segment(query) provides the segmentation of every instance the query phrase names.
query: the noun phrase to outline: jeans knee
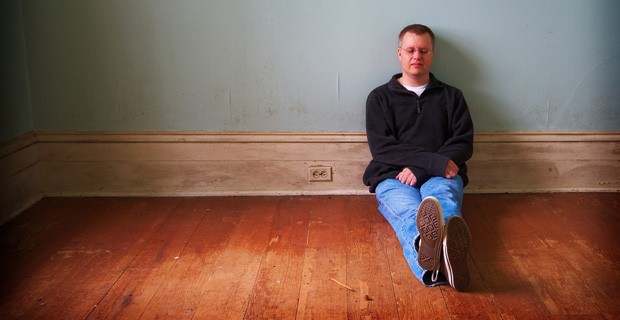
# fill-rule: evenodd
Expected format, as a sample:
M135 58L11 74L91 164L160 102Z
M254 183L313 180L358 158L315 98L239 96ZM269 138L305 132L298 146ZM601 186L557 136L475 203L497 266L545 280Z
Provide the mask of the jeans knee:
M441 177L433 177L422 186L421 191L424 197L429 196L434 196L439 200L444 210L444 215L445 217L453 215L460 215L460 211L463 195L463 180L458 176L452 179L448 179Z
M421 188L421 192L424 194L434 193L437 194L463 194L463 180L458 176L452 179L448 179L443 177L434 177L428 180Z

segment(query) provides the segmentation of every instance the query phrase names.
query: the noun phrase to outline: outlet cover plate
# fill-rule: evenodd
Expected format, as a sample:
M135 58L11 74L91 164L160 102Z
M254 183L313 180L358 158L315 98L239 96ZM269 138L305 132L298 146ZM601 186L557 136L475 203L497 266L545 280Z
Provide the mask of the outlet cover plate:
M321 181L332 181L332 167L328 166L310 166L312 167L308 167L308 181L312 182Z

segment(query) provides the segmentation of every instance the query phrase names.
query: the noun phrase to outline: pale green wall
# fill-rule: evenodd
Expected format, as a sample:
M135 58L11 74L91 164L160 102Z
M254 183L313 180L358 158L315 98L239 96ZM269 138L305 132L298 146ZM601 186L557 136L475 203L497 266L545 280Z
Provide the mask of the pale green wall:
M478 131L593 131L620 130L620 101L616 92L620 85L620 0L497 1L493 0L451 1L223 1L113 0L23 0L23 14L34 126L34 130L116 131L167 130L244 131L364 131L364 107L367 93L400 70L396 55L396 35L404 25L415 22L427 24L435 30L438 40L434 71L439 78L462 89L470 105Z
M0 52L0 142L6 141L33 130L32 116L28 90L28 75L22 18L19 0L2 0L0 4L0 43L3 43Z

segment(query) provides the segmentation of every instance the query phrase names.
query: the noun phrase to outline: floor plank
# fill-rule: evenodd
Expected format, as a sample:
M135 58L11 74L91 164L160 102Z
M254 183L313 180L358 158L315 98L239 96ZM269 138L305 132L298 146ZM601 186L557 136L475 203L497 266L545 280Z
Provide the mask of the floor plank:
M261 264L252 292L245 318L250 319L295 319L300 293L305 255L305 248L308 237L309 213L312 202L311 198L304 197L298 199L284 198L278 205L265 255Z
M239 219L225 248L224 247L216 268L206 283L195 315L196 319L239 319L243 318L249 299L249 293L253 288L266 246L270 241L270 227L273 223L277 199L270 198L264 201L257 202L251 207L239 209Z
M0 302L19 287L26 286L24 282L39 272L41 272L40 267L50 259L50 252L56 252L69 242L73 235L83 229L88 222L97 216L81 214L90 207L91 199L42 199L38 204L1 227L0 236L0 284Z
M141 314L147 306L178 259L182 251L187 244L188 234L193 233L197 226L205 217L206 211L200 209L200 204L195 198L188 201L170 200L171 202L167 207L169 214L165 216L165 220L150 232L144 236L144 246L95 308L88 318L93 319L122 319ZM163 204L157 208L161 209Z
M139 235L154 224L148 217L134 214L140 205L149 206L153 203L145 200L115 201L106 201L99 199L79 201L85 206L79 208L78 214L92 214L95 218L68 233L63 246L53 251L48 251L48 259L32 274L20 286L3 304L18 308L20 318L50 318L61 319L76 316L84 319L117 278L122 270L134 257L140 246Z
M384 250L382 240L373 230L374 225L382 222L380 216L376 214L376 203L374 199L369 197L347 197L344 214L347 225L346 233L347 281L356 291L348 293L348 319L398 319L397 307L394 301L394 293L389 284L391 280L388 259Z
M206 212L206 217L201 221L192 234L188 236L188 243L177 259L174 265L141 315L142 319L178 319L194 317L199 307L212 275L219 269L219 264L226 249L234 236L234 232L241 220L241 212L236 206L238 200L234 198L215 198L211 200L206 199L202 200L201 210ZM227 288L219 288L223 291Z
M337 284L332 279L349 286L346 269L345 235L346 223L344 219L344 201L342 197L329 197L323 196L314 200L309 213L308 235L306 243L304 262L300 295L296 319L346 319L347 313L347 297L349 290Z
M175 199L168 202L164 200L148 201L144 199L134 199L124 202L126 206L120 206L111 210L106 209L99 219L93 221L92 227L87 227L88 232L82 232L75 238L70 246L65 247L61 254L63 259L80 261L80 268L76 270L66 269L51 274L57 281L47 296L54 296L55 303L50 303L47 310L43 309L33 318L43 318L50 317L60 319L67 319L77 315L84 319L93 310L122 274L144 248L144 240L165 221L170 212L170 207L175 205ZM102 199L97 199L96 207L106 208L106 202ZM68 290L59 292L58 288L67 288ZM70 267L76 264L70 263Z

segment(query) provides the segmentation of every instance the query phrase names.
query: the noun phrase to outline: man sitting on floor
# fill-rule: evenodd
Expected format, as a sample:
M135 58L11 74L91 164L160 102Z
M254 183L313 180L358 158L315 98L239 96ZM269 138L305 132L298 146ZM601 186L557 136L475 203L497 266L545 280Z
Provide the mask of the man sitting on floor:
M438 80L430 71L434 56L435 37L431 29L423 25L415 24L404 28L399 35L398 52L402 73L396 74L385 84L373 90L368 96L366 110L366 122L368 143L373 158L365 171L363 181L376 195L380 211L391 225L401 243L405 257L414 275L427 286L450 285L458 291L463 290L469 283L467 256L471 240L468 228L461 216L463 189L468 182L466 161L471 158L473 150L473 125L466 102L461 91Z

